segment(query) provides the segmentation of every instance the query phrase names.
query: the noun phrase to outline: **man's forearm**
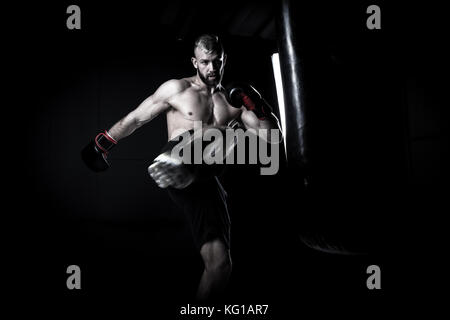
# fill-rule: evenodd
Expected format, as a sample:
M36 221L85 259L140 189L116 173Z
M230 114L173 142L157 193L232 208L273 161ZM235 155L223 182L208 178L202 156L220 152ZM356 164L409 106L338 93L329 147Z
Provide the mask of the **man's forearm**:
M139 123L135 120L135 118L129 115L122 119L114 125L108 130L109 135L110 135L117 141L126 137L133 133L136 129L140 127Z
M259 124L260 129L274 129L278 128L277 123L277 119L273 116L269 116L262 120L263 119L260 119Z
M278 143L280 140L283 134L282 133L280 124L278 118L272 113L267 117L263 120L259 120L259 129L267 129L267 141L271 142L272 143ZM277 138L273 139L271 129L278 129L279 131L279 135L277 135Z

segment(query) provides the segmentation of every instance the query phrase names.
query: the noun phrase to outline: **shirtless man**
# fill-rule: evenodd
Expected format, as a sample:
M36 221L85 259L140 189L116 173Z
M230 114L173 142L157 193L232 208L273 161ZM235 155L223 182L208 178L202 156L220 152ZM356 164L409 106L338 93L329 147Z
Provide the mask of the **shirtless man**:
M173 79L164 83L135 109L106 131L99 133L95 138L82 152L83 159L88 166L95 171L101 171L108 168L107 155L109 151L120 140L128 136L136 130L162 113L166 114L169 143L162 154L168 155L167 151L174 145L173 140L182 133L194 129L194 121L201 121L204 127L222 127L234 120L239 120L246 128L261 129L277 128L276 119L253 88L244 86L238 88L238 96L234 90L234 98L221 85L226 58L223 48L217 36L206 34L197 38L194 47L194 55L191 60L196 72L194 76L181 79ZM204 270L197 291L197 298L202 301L220 294L227 284L231 270L231 263L229 239L229 219L226 201L226 194L215 175L199 182L182 164L173 163L166 157L159 156L149 168L149 173L159 186L168 190L172 199L183 208L191 224L194 239L204 263Z

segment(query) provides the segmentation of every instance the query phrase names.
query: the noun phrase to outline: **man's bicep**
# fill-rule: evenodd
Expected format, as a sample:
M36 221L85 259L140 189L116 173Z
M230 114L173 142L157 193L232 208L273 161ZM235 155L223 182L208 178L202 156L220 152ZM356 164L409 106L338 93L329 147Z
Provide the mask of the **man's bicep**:
M143 101L132 113L138 123L141 124L145 123L153 119L160 114L168 110L171 106L168 101L174 96L179 93L182 89L178 80L169 80L159 87L155 92L155 93Z
M167 102L163 101L155 101L154 97L150 96L141 103L135 110L131 112L131 115L139 125L145 124L156 117L160 114L167 110L171 106Z

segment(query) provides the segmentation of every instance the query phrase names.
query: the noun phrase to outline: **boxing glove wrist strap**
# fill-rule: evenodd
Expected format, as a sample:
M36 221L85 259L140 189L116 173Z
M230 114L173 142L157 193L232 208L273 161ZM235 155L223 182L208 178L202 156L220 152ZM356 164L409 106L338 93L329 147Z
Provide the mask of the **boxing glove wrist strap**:
M117 143L117 141L109 135L109 134L105 129L105 131L98 134L95 138L95 142L96 146L101 152L106 153L112 149Z

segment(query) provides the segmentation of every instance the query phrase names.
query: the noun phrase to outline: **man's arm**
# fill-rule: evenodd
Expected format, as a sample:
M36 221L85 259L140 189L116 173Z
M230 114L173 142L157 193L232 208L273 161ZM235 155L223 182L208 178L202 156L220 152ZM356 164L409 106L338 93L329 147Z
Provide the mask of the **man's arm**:
M169 80L160 86L155 92L155 93L143 101L136 109L132 111L109 129L108 134L117 141L126 137L133 133L137 129L150 121L163 112L167 111L170 108L169 99L184 90L185 86L181 80Z
M160 86L153 95L144 100L138 107L123 118L107 131L101 132L81 151L82 158L86 165L92 170L98 172L108 169L110 165L107 159L108 153L120 140L128 136L144 124L147 123L163 112L169 109L170 105L170 99L185 89L185 83L181 80L169 80Z
M279 142L279 138L274 141L272 141L270 129L279 129L281 133L281 127L279 121L272 111L271 107L256 89L249 85L245 84L230 84L227 88L227 99L231 105L242 110L240 118L242 122L247 129L252 129L256 130L256 133L271 142L277 143ZM267 139L262 133L267 133Z
M275 115L267 117L263 120L258 118L255 114L244 107L241 115L241 121L244 126L248 129L252 129L256 130L256 134L270 143L277 143L281 142L283 134L282 133L280 124L278 120ZM278 129L279 133L276 138L272 136L271 129ZM267 129L265 130L259 130L261 129Z
M256 130L261 129L274 129L278 128L276 124L276 120L275 119L271 117L267 117L264 119L259 119L254 112L253 112L249 110L244 107L242 107L241 118L242 123L244 124L246 128L251 128Z

